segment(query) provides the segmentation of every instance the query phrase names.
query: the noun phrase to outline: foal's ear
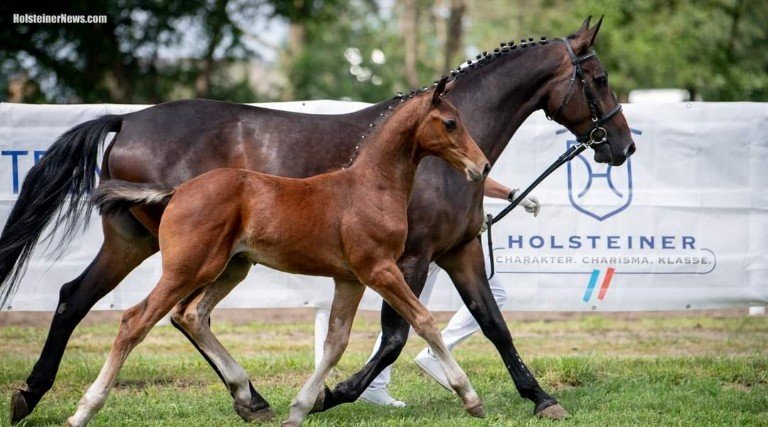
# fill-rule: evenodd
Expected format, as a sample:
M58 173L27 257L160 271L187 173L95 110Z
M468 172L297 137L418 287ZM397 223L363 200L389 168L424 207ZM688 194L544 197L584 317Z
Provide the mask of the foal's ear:
M438 82L436 87L435 87L431 101L432 105L436 105L439 103L439 99L443 94L449 92L446 89L448 77L444 77Z

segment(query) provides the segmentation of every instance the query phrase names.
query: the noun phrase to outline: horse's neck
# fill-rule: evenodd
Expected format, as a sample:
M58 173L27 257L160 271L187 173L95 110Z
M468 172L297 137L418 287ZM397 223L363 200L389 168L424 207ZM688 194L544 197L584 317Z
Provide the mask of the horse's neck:
M548 83L555 75L562 58L558 50L563 48L555 43L525 48L520 48L476 69L469 71L458 79L455 87L447 96L460 110L463 121L491 163L495 163L513 135L528 116L541 107L549 87Z
M391 117L379 124L380 128L363 140L359 153L349 169L350 173L356 175L358 185L402 193L406 200L410 197L416 170L421 156L415 145L415 134L419 119L422 114L418 112L420 100L413 100L395 111Z

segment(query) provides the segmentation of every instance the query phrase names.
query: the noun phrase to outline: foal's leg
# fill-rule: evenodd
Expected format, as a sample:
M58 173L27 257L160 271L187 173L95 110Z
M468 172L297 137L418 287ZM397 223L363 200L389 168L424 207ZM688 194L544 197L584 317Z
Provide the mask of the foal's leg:
M331 390L326 387L322 407L313 408L313 411L324 411L341 404L355 401L385 367L389 366L395 362L407 342L410 326L385 300L382 304L381 316L382 332L381 345L362 369L349 378L339 383ZM427 277L429 262L428 257L402 257L398 264L415 294L420 294L424 286Z
M85 426L98 410L102 408L114 383L118 373L130 352L144 339L151 328L164 316L169 312L171 308L199 285L189 276L184 277L177 274L168 274L164 271L163 276L155 288L143 301L124 312L115 341L105 363L96 380L87 390L79 402L76 413L67 420L67 426Z
M461 398L468 413L477 417L484 417L485 413L481 401L472 387L466 375L446 347L436 323L430 313L420 302L407 285L402 274L393 261L383 261L361 273L361 279L384 298L400 315L408 321L418 335L425 339L440 363L451 386Z
M246 422L271 420L274 415L266 401L251 384L247 374L228 352L213 334L210 328L210 314L214 307L238 284L245 278L251 266L251 261L236 255L230 261L223 273L213 282L199 289L176 306L171 318L172 324L188 337L188 338L213 368L227 387L234 400L234 409Z
M126 215L102 217L104 241L96 257L79 277L63 285L60 291L59 302L51 322L48 335L40 356L27 379L25 387L14 391L11 401L11 421L14 425L30 413L53 384L65 349L72 332L96 302L117 286L125 276L148 257L157 251L157 241L134 220Z
M335 283L335 290L329 320L328 332L325 340L322 360L292 403L290 410L289 418L283 422L282 426L298 426L314 406L322 406L322 395L324 381L330 371L338 362L347 346L350 332L356 311L365 289L361 283L355 280L348 281L337 279Z
M229 260L236 228L222 219L227 217L224 212L215 212L205 217L188 217L188 205L181 204L173 210L165 210L164 224L160 230L163 275L156 286L142 302L124 312L117 336L106 361L97 379L88 389L79 403L76 413L67 420L70 426L84 426L104 404L120 369L128 355L145 337L153 325L169 312L176 304L200 287L212 282L221 275ZM201 224L204 219L209 222Z
M487 281L483 253L480 242L475 238L471 241L440 258L437 263L448 272L468 309L479 324L484 334L496 347L521 396L534 402L534 413L541 418L562 419L569 414L549 395L541 388L533 375L523 362L516 349L509 331L499 308L494 299Z

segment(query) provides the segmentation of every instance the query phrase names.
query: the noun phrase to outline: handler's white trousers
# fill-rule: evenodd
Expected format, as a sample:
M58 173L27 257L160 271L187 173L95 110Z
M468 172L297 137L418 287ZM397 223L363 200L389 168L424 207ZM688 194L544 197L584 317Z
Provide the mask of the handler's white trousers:
M480 329L480 327L466 306L462 306L450 320L447 326L442 332L442 337L448 349L451 350ZM440 269L436 264L432 263L429 267L428 276L423 291L420 296L420 301L426 306L431 296ZM494 275L489 281L490 288L497 305L501 308L505 304L507 296L504 288L502 284L498 279L498 275ZM383 370L373 381L368 388L375 389L386 388L391 380L391 372L392 366L390 365ZM382 334L380 333L375 344L373 352L369 360L373 357L378 350L381 344ZM488 263L488 258L486 256L486 271L490 271Z

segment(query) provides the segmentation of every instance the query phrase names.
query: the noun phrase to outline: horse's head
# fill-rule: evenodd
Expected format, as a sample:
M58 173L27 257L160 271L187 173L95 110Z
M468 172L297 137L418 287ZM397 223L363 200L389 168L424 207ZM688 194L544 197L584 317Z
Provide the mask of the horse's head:
M595 151L595 161L616 166L623 164L626 159L634 153L635 147L627 122L621 111L621 107L608 82L608 75L592 48L594 42L602 22L602 17L594 27L589 26L590 18L587 18L577 32L563 40L563 57L562 64L555 78L551 80L549 92L544 109L548 117L563 125L577 136L578 141L592 147Z
M490 170L490 163L484 154L470 135L462 122L457 109L441 95L449 91L451 84L446 89L448 77L444 77L435 87L431 95L427 94L424 102L429 102L425 115L421 118L416 131L416 143L422 152L440 157L457 169L465 173L469 181L480 181L484 179Z

